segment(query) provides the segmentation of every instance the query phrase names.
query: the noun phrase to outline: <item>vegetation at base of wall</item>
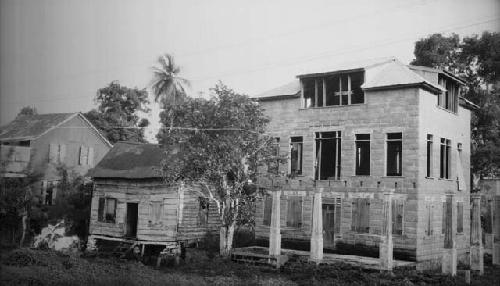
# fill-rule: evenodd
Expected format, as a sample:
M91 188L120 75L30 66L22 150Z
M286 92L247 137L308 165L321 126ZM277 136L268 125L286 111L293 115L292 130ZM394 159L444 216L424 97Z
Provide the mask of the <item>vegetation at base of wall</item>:
M149 109L145 106L149 103L146 89L130 88L122 85L117 81L112 81L109 85L98 90L95 101L98 105L98 108L85 113L85 117L97 128L101 131L106 138L113 144L119 141L146 142L143 128L149 125L148 119L138 117L140 112L149 112Z
M415 57L411 64L440 68L457 75L466 81L464 97L478 105L479 109L474 111L471 124L472 144L471 166L474 174L479 177L494 176L500 176L500 64L500 33L485 32L480 36L474 36L464 37L461 41L458 35L444 36L440 34L433 34L416 42L414 51Z

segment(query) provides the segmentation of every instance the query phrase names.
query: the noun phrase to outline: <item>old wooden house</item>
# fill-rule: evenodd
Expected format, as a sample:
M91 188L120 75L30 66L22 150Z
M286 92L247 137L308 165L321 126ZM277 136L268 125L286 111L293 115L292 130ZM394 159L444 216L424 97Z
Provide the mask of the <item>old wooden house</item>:
M94 248L99 240L104 241L118 241L140 249L144 252L147 247L155 245L164 246L166 250L177 249L181 243L187 246L201 240L211 231L218 231L219 222L217 208L201 195L196 186L172 185L167 185L162 178L161 166L162 160L168 160L159 145L124 142L118 142L112 149L90 173L95 183L95 187L92 198L89 234L89 247Z
M3 165L0 176L7 177L24 177L28 173L40 174L40 182L35 185L35 195L39 195L41 203L49 205L53 203L57 193L59 180L61 180L60 173L57 168L62 166L80 175L85 176L90 168L94 167L112 147L109 141L80 113L54 113L19 117L7 125L0 128L0 161Z
M272 232L272 211L278 209L279 236L285 246L304 244L308 249L313 234L314 208L318 208L322 223L318 227L322 234L320 249L355 253L377 251L385 228L383 224L385 194L390 195L391 217L390 225L395 256L416 261L419 269L440 267L445 249L453 248L459 260L466 261L470 237L470 129L471 111L476 107L461 96L460 89L464 82L455 76L442 70L424 67L404 65L395 58L343 64L329 69L298 75L294 81L255 97L264 108L271 120L267 131L275 138L277 152L288 158L288 163L279 165L276 178L261 178L259 184L269 193L260 202L256 211L256 236L266 240ZM280 205L273 204L272 191L279 191ZM320 204L313 207L314 193L320 193Z

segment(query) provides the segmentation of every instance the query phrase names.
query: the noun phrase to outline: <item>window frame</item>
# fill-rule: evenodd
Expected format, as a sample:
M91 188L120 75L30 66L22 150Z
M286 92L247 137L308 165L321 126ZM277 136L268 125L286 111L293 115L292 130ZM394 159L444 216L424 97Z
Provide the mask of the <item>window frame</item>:
M457 206L456 204L457 212L457 226L456 233L459 234L463 234L464 232L464 202L460 201L457 201Z
M434 156L434 152L433 147L434 149L434 143L433 141L434 139L432 134L427 134L426 147L426 178L433 178L434 172L433 168L434 166L434 161L433 163Z
M388 177L402 177L403 175L403 132L387 132L385 138L385 156L384 160L385 170L385 175ZM399 165L399 173L392 174L389 174L389 143L393 143L391 142L400 142L400 156L398 161ZM401 138L391 139L390 140L389 135L393 135L394 134L401 134ZM397 168L398 164L397 166L396 164L396 170Z
M286 218L286 227L292 228L301 229L303 225L303 210L304 200L302 196L287 196L286 213L287 213ZM300 212L300 216L296 216L299 221L295 222L290 220L291 218L290 216L291 212L291 205L294 200L299 202L300 206L299 208Z
M99 222L108 223L116 223L116 216L118 200L116 198L110 197L99 197L98 204L98 220ZM111 219L108 219L108 213L109 201L114 201L114 205L113 214ZM101 205L101 200L103 203L102 207Z
M263 216L262 225L269 227L270 227L272 218L273 199L272 195L268 194L265 194L263 197ZM265 210L269 210L268 212Z
M315 143L314 176L315 180L328 180L332 180L330 176L323 179L321 179L321 170L322 154L323 142L327 140L335 140L335 158L333 180L336 180L340 180L342 173L341 174L342 164L342 131L338 130L334 131L327 131L315 132ZM334 137L322 137L329 134L326 133L334 133Z
M289 174L293 175L297 175L299 176L303 175L303 136L294 136L290 137L290 153L289 170ZM294 146L298 147L297 148L297 153L298 171L294 173L293 158L293 154Z
M371 229L370 222L370 218L371 202L370 198L353 198L351 204L351 231L360 234L369 234ZM360 211L358 208L357 204L359 204L359 200L364 200L367 207L368 214L364 215L368 218L367 226L363 226L363 221L360 215ZM354 219L355 209L358 216L356 220Z
M452 160L452 149L451 140L446 138L441 138L440 141L440 179L451 179L452 175L451 176Z
M355 153L354 151L355 157L354 172L355 176L370 176L371 174L371 134L369 133L359 133L355 134L355 143L354 145L355 149ZM368 168L367 173L361 173L361 170L359 170L361 164L358 165L358 161L360 161L361 151L358 152L358 143L368 143L367 150L368 148ZM364 135L368 136L368 139L365 138L363 139L357 137L362 135Z

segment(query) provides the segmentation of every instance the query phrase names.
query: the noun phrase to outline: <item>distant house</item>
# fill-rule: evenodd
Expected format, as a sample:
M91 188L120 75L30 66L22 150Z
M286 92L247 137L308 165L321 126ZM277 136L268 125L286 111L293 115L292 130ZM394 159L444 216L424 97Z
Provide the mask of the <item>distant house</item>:
M188 244L202 239L209 232L218 230L219 224L217 209L214 203L201 196L196 186L185 187L178 185L167 185L162 178L161 167L161 161L167 159L164 151L157 145L125 142L118 142L90 173L95 183L91 207L91 215L89 231L89 247L93 248L98 240L118 241L136 246L141 246L143 251L147 246L158 245L164 246L168 249L175 249L182 243Z
M321 204L324 249L378 249L383 226L383 212L384 194L390 192L392 197L392 234L394 238L394 251L397 256L416 260L419 268L432 268L440 265L443 251L453 239L460 260L466 261L470 238L470 158L471 140L470 129L471 111L477 107L463 98L460 92L463 81L446 71L431 68L405 65L395 59L387 59L344 64L300 75L290 83L255 96L270 118L268 133L275 138L277 152L288 158L288 164L280 164L275 173L288 174L291 178L277 188L281 191L281 237L284 244L304 242L307 248L311 238L313 219L313 196L315 192L321 192ZM270 231L273 198L269 195L260 201L256 210L256 237L268 239ZM276 188L272 183L260 183L271 194Z
M19 117L7 125L0 128L0 157L2 164L0 171L0 176L7 177L22 177L29 173L41 174L41 180L35 189L41 197L43 204L52 204L57 192L57 186L60 180L60 176L57 167L64 166L81 175L85 175L112 147L110 143L81 113L53 113Z

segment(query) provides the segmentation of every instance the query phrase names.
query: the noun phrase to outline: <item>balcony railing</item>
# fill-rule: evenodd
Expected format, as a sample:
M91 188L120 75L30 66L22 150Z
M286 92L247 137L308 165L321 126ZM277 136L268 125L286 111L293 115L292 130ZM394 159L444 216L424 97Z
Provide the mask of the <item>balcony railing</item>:
M0 171L2 175L7 177L14 176L22 176L24 175L30 161L31 149L30 147L0 145Z

